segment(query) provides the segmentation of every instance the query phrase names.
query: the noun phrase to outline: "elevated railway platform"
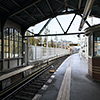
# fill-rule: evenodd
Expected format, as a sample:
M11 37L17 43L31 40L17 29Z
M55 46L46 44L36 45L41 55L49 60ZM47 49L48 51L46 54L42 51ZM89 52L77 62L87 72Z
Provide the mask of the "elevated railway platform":
M100 0L10 0L1 0L0 3L0 100L31 100L59 100L100 100L100 83L94 80L100 80L100 62L99 64L100 58L100 23L93 26L87 20L88 16L92 16L100 19ZM52 45L48 50L49 43L47 47L42 43L39 42L38 45L42 47L36 47L36 41L34 41L30 44L30 38L35 37L41 37L63 35L76 35L80 38L81 34L88 36L88 42L86 41L89 44L80 45L84 52L84 47L88 48L87 52L88 56L88 63L84 58L80 59L78 54L75 54L68 57L68 55L73 54L72 48L65 49L64 51L56 48L52 48ZM56 34L52 33L49 34L50 31L48 31L48 34L42 34L42 33L49 23L55 17L63 33ZM70 13L73 17L66 30L64 30L60 22L57 17L61 15L69 15ZM69 30L72 24L77 16L81 17L80 23L78 28L79 32L70 33ZM29 27L34 26L39 23L46 20L47 20L41 30L37 33L29 30ZM88 26L83 33L82 30L86 22ZM29 63L33 64L31 62L36 61L34 64L29 66ZM49 80L49 75L51 75L51 71L53 75ZM63 54L63 55L67 54L67 56L59 57ZM48 59L48 56L55 58ZM58 68L58 70L53 74L53 72ZM42 59L47 58L47 61ZM14 94L11 99L10 96ZM38 59L42 61L37 61ZM62 65L59 67L60 63ZM30 45L32 44L34 47ZM57 58L54 56L58 56ZM57 45L54 46L57 47ZM53 67L56 66L56 68Z
M48 65L47 62L41 66L33 70L35 66L28 66L24 68L21 68L11 72L7 73L2 73L1 77L0 75L1 87L0 88L3 89L0 93L0 98L2 98L1 100L100 100L100 95L99 97L100 91L100 81L96 80L95 80L92 78L90 76L88 72L88 62L83 56L80 60L80 56L79 53L77 53L69 56L65 56L64 59L65 59L63 62L60 60L62 59L52 58L50 63L50 60ZM47 78L48 75L52 69L56 67L56 65L58 66L58 69L56 68L54 73L49 75L49 78ZM49 72L45 72L47 73L43 76L41 73L42 70L47 68ZM21 84L25 82L26 82L23 89L21 89L23 85ZM30 80L28 79L32 78L33 82L29 83ZM62 62L61 65L59 66L57 65L59 62ZM46 67L51 66L52 66L50 69ZM40 76L38 77L37 74L40 73ZM10 84L11 84L10 82L15 83L11 85ZM6 95L6 97L4 98L1 97L4 96ZM13 89L14 87L15 91L10 89ZM8 95L9 92L11 92L11 95L10 94ZM13 81L16 80L19 82L17 82ZM27 85L27 83L30 84L32 85ZM32 96L31 99L30 99L30 95ZM12 90L15 93L13 94ZM35 94L34 96L34 92L35 90ZM30 75L30 76L28 75L29 73ZM22 80L22 81L18 81L20 80ZM28 82L25 81L28 80ZM9 86L10 85L10 87L6 87ZM20 85L21 87L21 88L19 87ZM14 95L12 96L11 96L12 94ZM36 78L37 76L37 79L34 78ZM38 90L36 89L39 88ZM54 62L55 64L53 64ZM38 71L35 71L36 70ZM42 83L43 82L45 83ZM41 85L42 84L44 85ZM17 88L19 89L16 89ZM20 94L22 95L19 95Z
M47 82L45 86L47 87L47 89L43 91L42 89L40 90L32 100L100 100L100 95L99 97L100 91L100 82L97 81L92 79L88 74L88 63L84 57L81 58L83 59L80 59L79 54L76 54L72 55L65 60L54 74L52 79L52 76ZM53 81L50 81L51 80Z

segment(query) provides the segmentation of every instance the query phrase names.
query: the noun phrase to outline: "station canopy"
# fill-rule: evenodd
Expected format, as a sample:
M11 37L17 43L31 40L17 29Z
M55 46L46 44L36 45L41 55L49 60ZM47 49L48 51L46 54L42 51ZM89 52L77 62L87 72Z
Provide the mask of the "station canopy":
M80 25L80 28L82 28L82 25L85 21L88 15L93 16L100 18L100 0L0 0L0 17L4 19L8 19L26 28L29 28L30 26L34 26L34 25L43 21L49 18L53 18L59 15L69 14L73 14L73 13L77 15L80 15L82 18Z

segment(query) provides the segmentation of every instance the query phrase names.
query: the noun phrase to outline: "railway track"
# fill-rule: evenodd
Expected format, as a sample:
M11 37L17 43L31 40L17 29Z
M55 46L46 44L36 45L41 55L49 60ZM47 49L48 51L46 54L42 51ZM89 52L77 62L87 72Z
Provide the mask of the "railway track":
M51 76L53 73L50 73L50 70L55 70L56 72L56 70L60 65L66 58L68 56L63 56L65 57L62 57L54 61L53 61L49 64L41 68L25 79L24 80L28 79L26 80L28 81L24 81L23 84L19 84L18 82L19 85L13 89L13 90L10 94L6 93L8 94L1 99L0 100L32 100L32 99L38 92L43 86Z

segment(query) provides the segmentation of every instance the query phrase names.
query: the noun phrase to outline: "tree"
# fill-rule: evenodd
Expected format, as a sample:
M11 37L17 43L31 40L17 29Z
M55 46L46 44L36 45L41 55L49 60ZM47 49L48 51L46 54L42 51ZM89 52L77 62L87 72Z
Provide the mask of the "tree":
M30 45L35 45L35 38L34 37L30 37L29 39Z
M39 45L39 47L42 43L42 37L39 37L37 40L37 45Z
M42 44L42 37L39 37L38 39L38 43Z
M58 42L57 44L58 38L56 35L55 38L54 38L56 42L55 47L59 48L58 47Z
M45 36L44 43L47 43L47 38Z
M44 33L46 35L51 31L47 28L49 27L46 27ZM45 37L44 40L44 44L47 44L47 37Z
M54 47L54 43L52 39L51 40L51 47Z

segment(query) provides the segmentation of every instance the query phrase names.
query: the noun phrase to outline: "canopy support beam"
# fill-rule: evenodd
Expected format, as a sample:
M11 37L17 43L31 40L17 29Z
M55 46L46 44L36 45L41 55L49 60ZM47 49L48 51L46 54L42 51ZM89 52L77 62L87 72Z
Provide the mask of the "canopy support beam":
M43 27L38 34L38 35L42 33L45 28L49 23L52 19L53 18L50 18Z
M67 33L70 28L70 27L72 24L76 16L76 14L75 14L72 20L69 25L69 26L66 31L65 34L67 34Z
M65 32L62 26L57 17L56 18L56 19L63 32Z
M85 23L87 18L91 11L93 4L95 0L87 0L84 10L82 19L79 27L79 31L81 31Z

